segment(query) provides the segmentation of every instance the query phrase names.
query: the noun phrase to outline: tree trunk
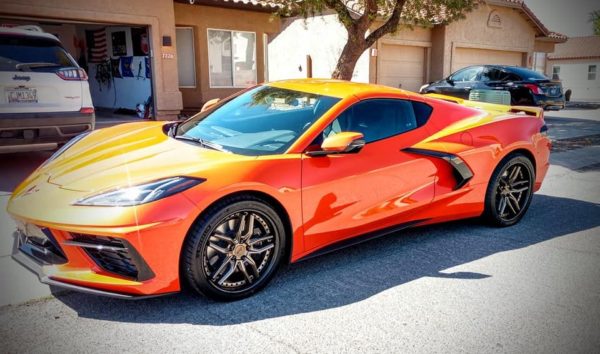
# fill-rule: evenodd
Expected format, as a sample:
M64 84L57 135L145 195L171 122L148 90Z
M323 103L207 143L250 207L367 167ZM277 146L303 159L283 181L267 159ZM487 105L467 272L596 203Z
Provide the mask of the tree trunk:
M352 79L354 70L357 62L360 57L366 48L364 46L366 40L362 39L363 44L357 40L349 40L344 47L342 52L339 58L335 69L332 74L332 78L335 79L346 80L350 81Z

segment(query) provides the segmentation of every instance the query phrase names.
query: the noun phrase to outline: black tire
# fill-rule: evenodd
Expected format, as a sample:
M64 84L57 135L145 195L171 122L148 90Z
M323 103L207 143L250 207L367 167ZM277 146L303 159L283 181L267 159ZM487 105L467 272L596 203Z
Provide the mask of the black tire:
M193 289L206 296L219 301L230 301L245 298L260 290L271 280L277 269L284 253L285 241L285 229L279 215L267 202L252 196L236 196L222 200L211 207L195 222L184 243L182 253L182 276ZM247 231L252 225L252 232Z
M521 154L512 154L503 159L496 168L493 173L487 188L485 200L485 210L483 216L488 222L495 226L502 227L506 227L518 223L525 214L531 202L535 178L535 171L532 162L525 156Z

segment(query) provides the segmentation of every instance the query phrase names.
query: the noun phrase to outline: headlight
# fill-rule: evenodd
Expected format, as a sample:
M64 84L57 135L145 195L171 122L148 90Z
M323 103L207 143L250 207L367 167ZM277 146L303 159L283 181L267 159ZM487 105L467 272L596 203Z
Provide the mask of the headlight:
M204 179L184 177L173 177L164 179L134 186L122 188L105 192L78 200L73 205L92 206L131 206L138 205L158 200L186 190L205 181Z
M40 166L42 167L46 165L57 158L61 155L72 146L92 132L90 131L83 133L76 136L69 141L59 149L49 158Z

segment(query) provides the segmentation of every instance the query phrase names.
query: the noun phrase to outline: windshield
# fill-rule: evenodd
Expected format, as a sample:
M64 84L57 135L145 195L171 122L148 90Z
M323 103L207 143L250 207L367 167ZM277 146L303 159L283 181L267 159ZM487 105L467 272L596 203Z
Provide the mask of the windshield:
M55 41L43 38L37 38L25 36L9 36L0 35L0 71L20 71L53 72L60 68L77 66L61 46Z
M340 99L331 97L267 86L260 86L241 94L213 110L198 114L180 125L177 130L176 135L190 138L199 139L207 143L218 144L225 150L244 155L262 155L283 153L291 146L293 142Z

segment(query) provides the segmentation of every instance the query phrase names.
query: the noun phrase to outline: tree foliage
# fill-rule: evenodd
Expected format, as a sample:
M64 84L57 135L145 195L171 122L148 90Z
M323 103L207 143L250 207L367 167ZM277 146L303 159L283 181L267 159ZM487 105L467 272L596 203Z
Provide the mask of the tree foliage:
M387 34L396 32L401 25L430 27L449 23L464 17L465 13L475 8L483 0L271 0L280 7L276 15L285 16L295 16L299 15L305 18L316 16L330 10L335 12L340 22L345 28L348 33L348 40L341 53L336 68L332 74L333 78L350 80L356 64L361 54L370 47L380 38Z
M600 35L600 10L596 10L592 12L591 11L589 22L591 22L593 27L594 34L596 35Z

